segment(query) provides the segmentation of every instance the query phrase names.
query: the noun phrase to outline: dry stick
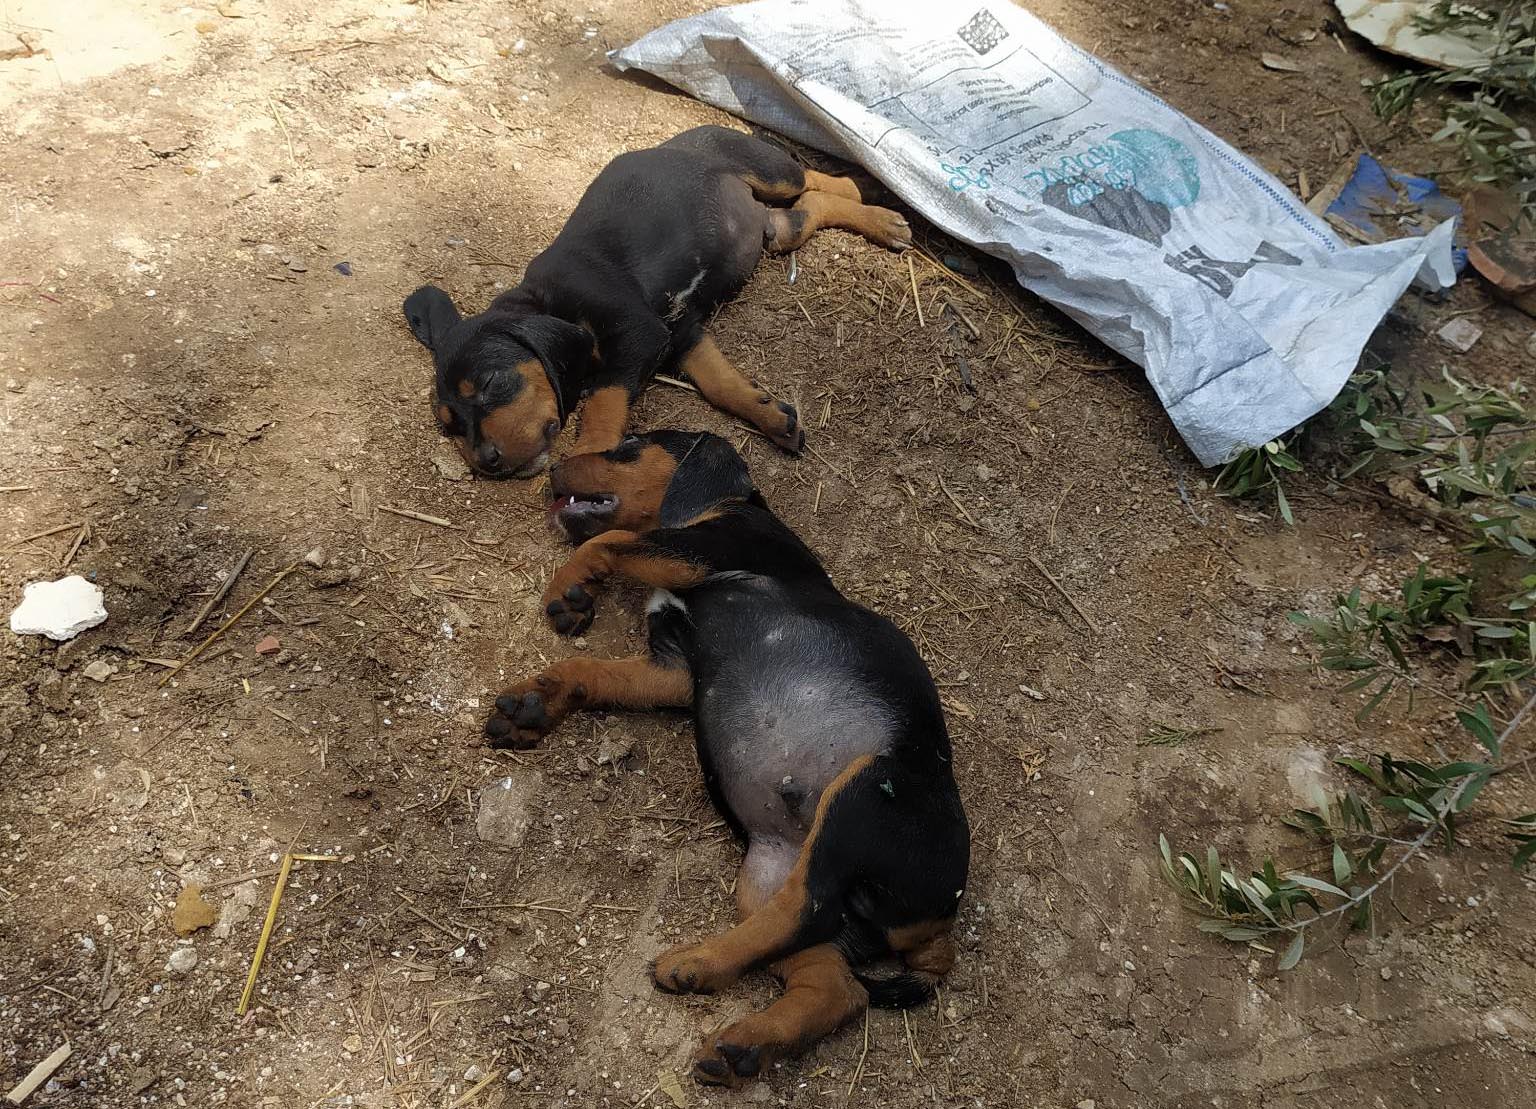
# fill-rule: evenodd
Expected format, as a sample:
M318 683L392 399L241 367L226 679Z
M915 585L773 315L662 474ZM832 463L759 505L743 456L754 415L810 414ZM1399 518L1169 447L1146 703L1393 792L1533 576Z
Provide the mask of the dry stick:
M379 511L434 525L458 530L458 526L446 519L411 510L379 505Z
M196 617L183 633L183 635L190 635L196 632L211 613L227 596L254 553L254 549L247 549L241 556L220 587L200 611Z
M57 526L22 537L14 541L15 545L23 544L34 540L51 536L68 530L85 526L85 521L76 521Z
M1037 557L1032 554L1027 558L1037 570L1058 592L1071 606L1095 634L1100 633L1100 628L1076 600L1046 568Z
M305 854L294 854L290 852L284 855L267 913L236 1014L244 1016L248 1010L262 961L274 927L281 897L295 861L336 861L336 856Z
M278 109L275 100L268 95L269 108L274 119L278 124L283 134L291 162L297 169L298 161L292 142L290 134L285 122Z
M845 1099L845 1106L851 1102L854 1090L864 1071L869 1049L869 1011L867 1007L864 1012L863 1043L862 1050L856 1069L850 1081Z
M449 1109L458 1109L473 1100L489 1085L501 1075L502 1071L498 1069L488 1074L481 1080L449 1105Z
M926 325L920 301L920 296L915 276L915 269L910 253L906 259L916 311L920 327L925 329Z
M157 687L164 687L172 678L193 661L211 644L231 628L291 573L297 568L298 563L293 563L280 572L263 590L254 597L228 621L202 641L191 653L186 656L164 675Z
M9 486L0 486L0 493L6 493L35 490L37 487L33 485L11 485Z
M971 526L978 530L982 530L963 505L948 488L941 475L936 475L941 488L951 502L964 517Z
M688 382L675 378L660 374L656 374L653 379L660 382L674 387L698 393L699 391L696 386Z
M60 1066L69 1059L72 1053L72 1047L67 1041L37 1065L15 1086L7 1094L5 1100L11 1105L20 1105L35 1091L43 1085Z
M984 294L973 284L941 263L920 246L914 244L912 250L921 256L933 266L939 273L953 281L979 298L984 298Z
M83 542L91 533L90 524L87 522L82 524L80 530L71 546L61 561L61 567L67 567L79 550Z

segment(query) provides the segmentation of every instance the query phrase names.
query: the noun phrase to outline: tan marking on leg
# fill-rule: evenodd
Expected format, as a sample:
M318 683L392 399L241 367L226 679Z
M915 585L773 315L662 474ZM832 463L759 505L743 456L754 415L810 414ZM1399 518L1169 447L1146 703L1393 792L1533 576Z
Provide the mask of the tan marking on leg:
M615 448L624 437L629 415L629 391L622 386L608 386L598 389L586 398L581 409L579 434L574 449L575 454L601 453Z
M808 170L805 178L798 182L787 180L767 181L750 172L737 175L748 185L757 201L784 201L796 199L809 187L805 180L810 176Z
M853 975L844 957L833 944L820 944L776 961L771 970L784 981L785 994L766 1009L729 1025L706 1039L695 1059L694 1076L701 1082L734 1086L759 1074L783 1056L799 1053L864 1010L868 1004L868 993Z
M807 896L806 881L811 856L828 810L839 792L873 762L873 756L862 756L848 765L823 791L811 829L783 886L734 929L693 944L680 946L663 954L655 963L654 976L659 986L674 992L716 992L729 986L749 968L786 950L801 925Z
M860 202L864 201L864 195L857 182L850 177L829 175L812 170L805 170L805 190L826 193Z
M583 632L592 622L593 594L599 584L614 574L621 574L654 587L672 590L683 589L697 584L708 575L707 568L681 559L658 553L643 542L642 537L633 531L612 530L587 541L552 576L542 598L546 614L558 633L572 635Z
M725 358L712 336L706 333L679 361L679 367L692 380L706 400L714 406L739 418L758 428L773 442L793 454L802 449L804 436L794 406L778 401L756 386Z
M828 227L845 229L861 235L874 244L901 251L911 246L911 230L904 217L889 209L864 204L846 197L824 192L811 191L802 195L792 208L786 211L778 210L769 214L774 230L768 249L781 252L797 249L817 230Z
M691 673L685 666L662 667L648 656L619 659L593 659L577 657L559 660L541 673L512 685L500 695L486 729L495 745L525 748L534 745L574 710L599 707L645 708L688 706L692 702L693 688Z

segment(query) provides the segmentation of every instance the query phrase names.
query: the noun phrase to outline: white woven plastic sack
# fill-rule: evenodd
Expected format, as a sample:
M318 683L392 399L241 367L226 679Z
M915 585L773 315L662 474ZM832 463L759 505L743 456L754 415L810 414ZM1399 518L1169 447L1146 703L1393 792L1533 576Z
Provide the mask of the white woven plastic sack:
M868 0L764 0L720 9L664 26L610 56L617 68L645 70L713 105L865 167L939 229L1011 263L1020 282L1144 369L1173 421L1202 463L1215 465L1286 432L1326 406L1346 382L1371 331L1416 276L1433 289L1453 282L1449 221L1424 238L1348 248L1283 185L1214 135L1006 0Z

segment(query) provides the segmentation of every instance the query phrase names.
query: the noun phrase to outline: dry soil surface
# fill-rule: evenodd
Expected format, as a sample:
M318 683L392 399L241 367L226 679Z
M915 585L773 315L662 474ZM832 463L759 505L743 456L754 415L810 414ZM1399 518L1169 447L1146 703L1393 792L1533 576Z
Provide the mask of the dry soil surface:
M103 585L111 620L65 646L3 635L0 667L0 1089L67 1040L74 1054L29 1105L600 1106L736 1104L939 1106L1517 1106L1536 1088L1536 897L1490 817L1536 809L1530 779L1508 774L1486 790L1467 850L1415 863L1398 880L1375 933L1319 937L1298 970L1277 975L1273 957L1203 935L1156 876L1155 836L1309 864L1316 853L1277 823L1342 752L1464 750L1442 702L1388 705L1364 725L1285 616L1351 587L1386 592L1422 557L1451 558L1453 539L1358 492L1298 479L1294 530L1263 508L1217 499L1137 373L990 269L970 285L834 232L803 249L795 285L775 258L717 323L725 351L805 414L813 450L791 461L672 386L649 391L639 424L712 427L743 442L769 500L815 545L846 592L903 623L943 687L974 832L974 870L958 931L963 954L936 1004L851 1026L741 1093L701 1092L679 1077L699 1034L774 992L761 977L715 999L656 994L646 964L662 948L727 924L737 848L707 802L684 717L610 714L573 721L540 750L505 756L479 745L478 723L503 683L575 648L608 655L638 648L637 595L611 600L584 645L559 641L538 617L537 593L562 550L543 522L538 484L467 481L429 419L427 358L401 325L400 298L426 279L479 306L552 236L590 178L614 155L720 116L696 102L607 70L603 54L694 4L510 2L2 0L0 60L0 581L7 611L26 582L75 570ZM1292 182L1322 182L1362 142L1411 169L1434 168L1425 117L1383 128L1358 86L1391 64L1333 26L1328 3L1042 0L1034 9ZM1467 283L1445 304L1407 298L1380 335L1399 374L1528 374L1530 324ZM249 1016L235 1014L281 854L289 849L336 856L294 870ZM297 568L193 665L162 687L166 667L297 560ZM187 883L201 883L218 923L179 940L171 909ZM1487 333L1465 357L1432 336L1455 313L1473 313ZM251 561L201 633L186 630L244 551ZM1179 748L1138 745L1155 723L1216 729ZM1264 51L1290 56L1301 73L1265 70ZM919 229L934 255L964 252Z

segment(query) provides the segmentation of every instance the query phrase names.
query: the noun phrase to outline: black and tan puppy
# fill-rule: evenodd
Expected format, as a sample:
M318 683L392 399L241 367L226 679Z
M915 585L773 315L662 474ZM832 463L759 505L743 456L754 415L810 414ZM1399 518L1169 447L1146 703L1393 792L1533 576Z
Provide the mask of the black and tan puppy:
M766 507L735 449L710 433L665 432L627 438L610 452L572 457L552 471L555 513L572 534L588 538L549 583L545 608L558 630L573 634L591 624L594 592L604 579L619 574L651 585L648 655L616 660L568 657L506 691L486 725L492 746L533 745L573 710L594 707L692 706L704 779L719 811L748 844L735 888L741 924L727 932L665 953L654 964L655 982L670 992L722 991L752 967L767 964L786 986L782 999L708 1036L696 1058L695 1077L707 1083L735 1084L831 1032L870 1004L904 1007L924 1000L955 959L950 929L966 883L969 858L968 827L954 780L946 726L934 682L911 642L890 621L842 597L811 550ZM895 974L871 975L867 964L891 956L905 964Z
M797 453L804 440L795 409L747 381L722 355L703 323L747 281L764 251L794 251L821 227L846 228L888 248L903 249L912 243L907 222L895 212L865 204L854 181L803 169L786 151L740 132L710 125L686 132L659 146L620 155L595 178L553 243L529 263L523 280L478 315L462 318L445 291L426 285L407 297L403 309L412 332L435 356L437 420L475 470L490 476L532 477L546 466L551 446L579 399L587 395L577 452L596 452L614 448L625 433L630 403L657 371L675 364L711 404L754 425L783 449Z

